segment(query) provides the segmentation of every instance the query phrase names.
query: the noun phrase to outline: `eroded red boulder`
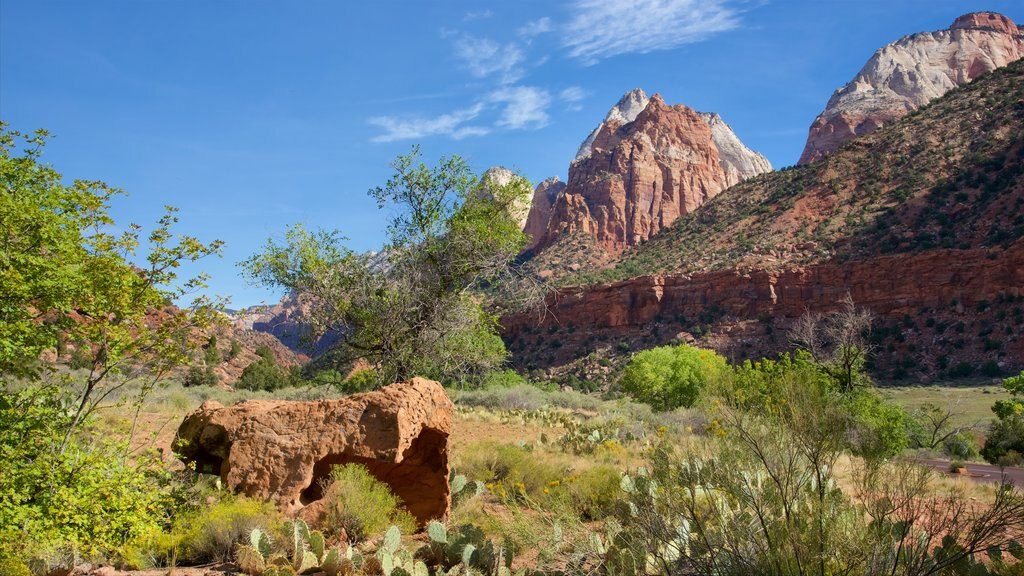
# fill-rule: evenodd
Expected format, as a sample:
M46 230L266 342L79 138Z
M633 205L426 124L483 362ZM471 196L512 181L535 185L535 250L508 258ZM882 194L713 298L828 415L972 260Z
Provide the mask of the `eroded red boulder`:
M304 401L248 401L229 407L208 400L183 420L174 445L182 460L195 463L198 471L219 474L226 486L245 495L274 501L285 513L297 513L323 496L321 481L329 475L332 466L349 463L363 464L376 477L388 485L420 523L446 516L450 508L449 475L447 443L452 424L453 405L438 382L415 377L407 382L393 384L380 390L336 400Z

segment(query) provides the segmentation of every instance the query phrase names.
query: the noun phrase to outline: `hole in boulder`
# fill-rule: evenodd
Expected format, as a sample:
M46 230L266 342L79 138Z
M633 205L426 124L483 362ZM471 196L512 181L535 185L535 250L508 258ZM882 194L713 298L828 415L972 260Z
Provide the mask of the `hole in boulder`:
M304 506L323 498L325 490L330 481L330 472L333 467L352 463L364 465L371 475L387 485L403 503L405 508L422 524L433 518L441 517L446 511L448 504L448 487L447 434L425 428L404 453L402 462L398 464L344 453L327 455L314 465L312 483L301 493L300 502Z

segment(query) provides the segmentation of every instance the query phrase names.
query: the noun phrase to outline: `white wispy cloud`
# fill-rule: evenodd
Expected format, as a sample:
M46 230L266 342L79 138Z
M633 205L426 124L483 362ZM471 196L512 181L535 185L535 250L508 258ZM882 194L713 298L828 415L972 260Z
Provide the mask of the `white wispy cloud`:
M497 126L513 129L534 129L541 128L547 125L549 121L548 109L551 103L551 96L548 91L540 88L527 86L511 86L492 91L487 98L488 102L500 104L503 108L496 123Z
M739 12L728 6L725 0L574 0L572 7L573 19L568 23L562 37L571 57L578 58L591 65L602 59L621 54L642 53L673 48L686 44L702 41L715 34L736 28L739 24Z
M570 111L578 111L582 109L582 106L578 103L583 100L588 94L584 89L578 86L572 86L564 89L559 93L559 97L566 105L566 109Z
M484 126L468 124L477 118L486 106L481 101L468 108L432 117L407 117L383 116L372 117L367 120L369 124L385 129L383 133L372 138L373 142L390 142L402 140L419 139L430 136L445 135L455 139L459 139L472 136L481 136L489 133L490 129Z
M454 44L455 55L472 75L480 78L496 76L501 84L512 84L522 78L525 56L521 48L515 43L501 44L491 39L472 36L465 34L457 37Z
M548 17L542 17L536 20L527 22L526 24L517 29L517 33L521 36L527 37L529 38L553 31L552 20Z
M493 12L487 8L483 10L475 11L469 11L465 13L463 17L463 21L467 22L471 21L488 19L493 16Z

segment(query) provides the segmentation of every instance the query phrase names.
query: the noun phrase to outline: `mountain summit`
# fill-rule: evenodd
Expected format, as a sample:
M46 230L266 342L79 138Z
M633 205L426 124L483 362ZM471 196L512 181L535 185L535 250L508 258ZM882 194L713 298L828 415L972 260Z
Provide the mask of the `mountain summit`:
M682 105L667 105L659 94L649 98L643 90L635 89L626 93L610 110L603 121L584 141L570 166L568 184L553 199L544 234L534 240L538 252L566 237L582 235L592 239L610 253L615 253L645 240L727 188L755 175L772 170L768 160L744 146L718 114L700 113Z
M810 163L834 151L850 139L869 133L906 115L957 86L971 81L985 73L1004 66L1024 56L1024 36L1020 27L1005 15L989 12L978 12L961 16L955 20L949 29L906 36L876 51L854 79L833 94L824 110L811 125L807 142L799 163Z

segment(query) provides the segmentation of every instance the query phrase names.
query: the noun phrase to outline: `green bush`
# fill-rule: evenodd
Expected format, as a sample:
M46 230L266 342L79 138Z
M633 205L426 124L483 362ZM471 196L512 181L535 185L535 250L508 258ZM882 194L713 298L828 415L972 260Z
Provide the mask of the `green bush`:
M262 347L257 352L264 352L257 361L253 362L244 369L236 385L239 388L256 391L273 391L291 385L292 381L291 375L279 367L274 360L269 348Z
M623 389L640 401L649 404L656 410L662 411L691 406L696 402L702 390L710 384L720 380L727 371L726 359L712 351L684 345L653 348L636 354L627 365L620 382Z
M528 381L515 371L510 369L505 370L497 370L489 372L482 377L481 381L480 388L484 389L497 388L510 388L518 386L528 385Z
M172 533L176 535L178 550L178 558L192 563L231 561L235 544L247 541L250 533L255 527L268 531L280 524L280 518L276 509L272 504L243 496L226 495L211 505L198 507L190 513L181 516L175 520Z
M848 438L850 448L853 453L860 456L878 458L889 458L900 453L908 446L909 440L910 418L902 407L886 400L872 389L856 389L843 396L842 403L849 411L850 419Z
M341 391L347 394L353 394L373 390L381 386L382 382L382 376L376 369L370 368L366 368L355 372L342 382L339 387Z
M0 480L0 557L31 559L39 552L57 548L74 549L86 556L107 556L133 535L157 528L171 512L173 501L171 479L157 458L145 454L128 460L124 445L109 442L101 435L89 440L72 435L62 451L61 446L72 417L55 388L29 388L21 391L0 391L0 461L4 462Z
M411 533L416 527L416 521L406 510L402 509L400 499L394 495L388 486L374 477L365 466L357 464L347 464L332 468L329 486L325 489L326 515L325 526L328 532L339 535L343 529L348 538L360 541L381 534L392 525L398 526L403 533Z
M186 373L182 383L184 387L201 386L215 386L219 381L218 377L209 364L207 367L197 366L191 366Z
M991 408L999 419L992 423L981 454L987 461L1004 465L1020 465L1021 456L1024 452L1024 371L1019 375L1004 379L1003 385L1012 396L1008 399L996 401Z

